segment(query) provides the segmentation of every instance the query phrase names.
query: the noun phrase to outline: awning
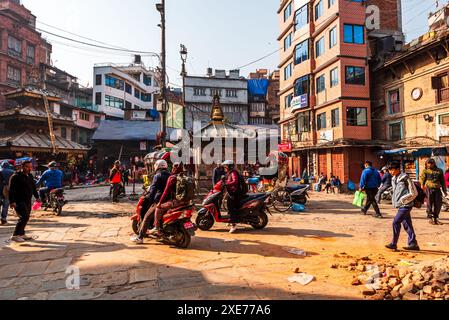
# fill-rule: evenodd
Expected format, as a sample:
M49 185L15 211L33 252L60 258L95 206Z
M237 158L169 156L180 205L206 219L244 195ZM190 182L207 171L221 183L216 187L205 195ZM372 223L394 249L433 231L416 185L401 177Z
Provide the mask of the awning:
M444 147L438 146L434 146L436 147L413 147L403 148L388 150L383 150L378 153L378 155L382 156L383 155L411 155L415 157L422 157L426 156L430 157L436 153L438 153L437 151L441 149L441 150L445 150L447 149L443 146Z

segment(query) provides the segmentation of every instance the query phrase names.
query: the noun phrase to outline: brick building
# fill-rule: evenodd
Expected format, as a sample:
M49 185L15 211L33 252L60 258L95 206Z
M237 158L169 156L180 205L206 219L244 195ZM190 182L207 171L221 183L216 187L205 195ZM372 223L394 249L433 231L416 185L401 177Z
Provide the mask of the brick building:
M278 94L279 92L279 71L275 71L270 74L267 69L260 69L255 72L249 74L248 79L248 89L249 115L249 123L252 125L268 125L275 124L279 121L280 115L280 110Z
M379 142L373 140L372 129L370 83L370 63L372 55L389 35L394 44L399 46L403 41L401 22L401 0L392 1L304 0L281 0L278 12L280 24L280 35L278 39L281 48L280 81L281 126L284 145L292 146L285 150L290 156L289 173L300 175L305 168L312 174L317 175L322 172L328 175L332 173L340 177L343 182L359 181L364 161L368 159L376 160L376 153L379 148ZM366 12L369 5L376 5L380 12L375 10L374 15L380 18L380 24L369 30L364 23L368 21Z
M42 38L40 33L35 30L36 18L30 11L20 4L20 0L0 0L0 111L6 109L6 98L2 95L6 92L19 88L30 83L31 78L35 77L39 78L39 67L41 63L49 64L51 59L52 46Z

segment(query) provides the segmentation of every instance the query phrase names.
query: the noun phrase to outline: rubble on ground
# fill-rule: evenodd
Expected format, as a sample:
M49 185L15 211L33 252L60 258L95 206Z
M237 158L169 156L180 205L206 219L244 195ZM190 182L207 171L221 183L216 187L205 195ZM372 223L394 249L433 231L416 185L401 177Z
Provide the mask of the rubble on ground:
M340 263L335 263L330 266L333 269L344 269L348 271L356 273L351 283L352 286L357 286L361 288L361 294L373 300L449 300L449 256L432 262L421 263L411 260L402 260L396 264L389 262L381 255L370 257L355 258L350 256L345 253L333 256L344 261ZM402 254L408 258L414 259L417 256L406 253Z

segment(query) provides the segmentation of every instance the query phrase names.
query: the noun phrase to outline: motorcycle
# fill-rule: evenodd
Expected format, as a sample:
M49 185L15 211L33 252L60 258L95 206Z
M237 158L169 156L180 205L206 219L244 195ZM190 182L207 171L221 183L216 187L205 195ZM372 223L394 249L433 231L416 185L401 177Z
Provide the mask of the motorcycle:
M196 220L196 224L201 231L208 231L213 227L216 222L229 224L231 221L230 216L224 216L221 214L220 203L223 202L223 198L226 191L226 185L223 181L219 181L214 187L212 191L210 191L203 203L203 208L198 212L198 216ZM266 203L270 196L270 194L262 193L264 194L251 194L241 201L240 208L238 211L238 219L237 223L249 225L258 230L264 229L268 224L269 220L266 211L269 212Z
M63 207L69 202L65 200L64 193L64 189L60 188L62 189L55 189L51 191L47 197L47 203L43 204L42 207L46 212L49 209L53 210L53 212L57 215L55 216L60 216L62 212Z
M393 197L393 187L391 187L386 190L385 190L381 196L381 201L384 201L391 202Z
M195 236L195 232L198 228L191 221L194 211L194 205L187 205L170 210L163 217L162 236L159 240L163 243L185 249L188 248L191 242L191 237ZM138 203L135 215L131 219L133 232L138 235L139 233L140 227L144 217L143 207L145 196L142 196ZM154 218L149 223L154 226Z
M444 194L442 190L443 196L442 195L443 203L443 211L444 209L447 213L449 210L449 195L447 198Z
M287 191L290 192L292 200L293 203L297 203L302 205L306 205L310 196L308 192L310 189L310 185L296 185L298 186L287 187Z

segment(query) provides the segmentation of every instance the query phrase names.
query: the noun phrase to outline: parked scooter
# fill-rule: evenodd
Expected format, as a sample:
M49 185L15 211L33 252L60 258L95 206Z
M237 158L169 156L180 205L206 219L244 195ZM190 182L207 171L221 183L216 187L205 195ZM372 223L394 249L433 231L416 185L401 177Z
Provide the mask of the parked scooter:
M194 205L187 205L170 210L167 214L164 215L163 222L161 242L162 242L168 245L173 245L180 248L188 248L191 242L191 237L195 236L195 232L198 228L191 221L194 211ZM132 228L135 234L139 234L140 226L144 218L142 210L145 196L142 196L137 206L136 213L131 219L132 221ZM154 218L149 224L154 225Z
M384 201L391 202L393 197L393 187L391 187L386 190L385 190L381 196L381 201Z
M293 204L294 203L300 204L302 205L306 205L310 196L308 192L310 189L310 185L299 185L295 186L287 187L288 192L290 192Z
M196 223L199 229L203 231L208 231L213 227L216 222L229 224L231 221L229 216L222 216L219 203L223 202L223 198L226 190L226 185L223 180L216 184L211 192L207 196L203 203L203 208L198 213ZM262 193L260 194L251 194L242 200L240 209L237 214L238 216L237 224L244 224L252 226L255 230L262 230L267 226L269 221L266 212L268 209L266 203L271 194Z
M444 209L447 213L449 210L449 195L447 198L444 194L442 190L443 196L442 195L443 201L443 211Z

